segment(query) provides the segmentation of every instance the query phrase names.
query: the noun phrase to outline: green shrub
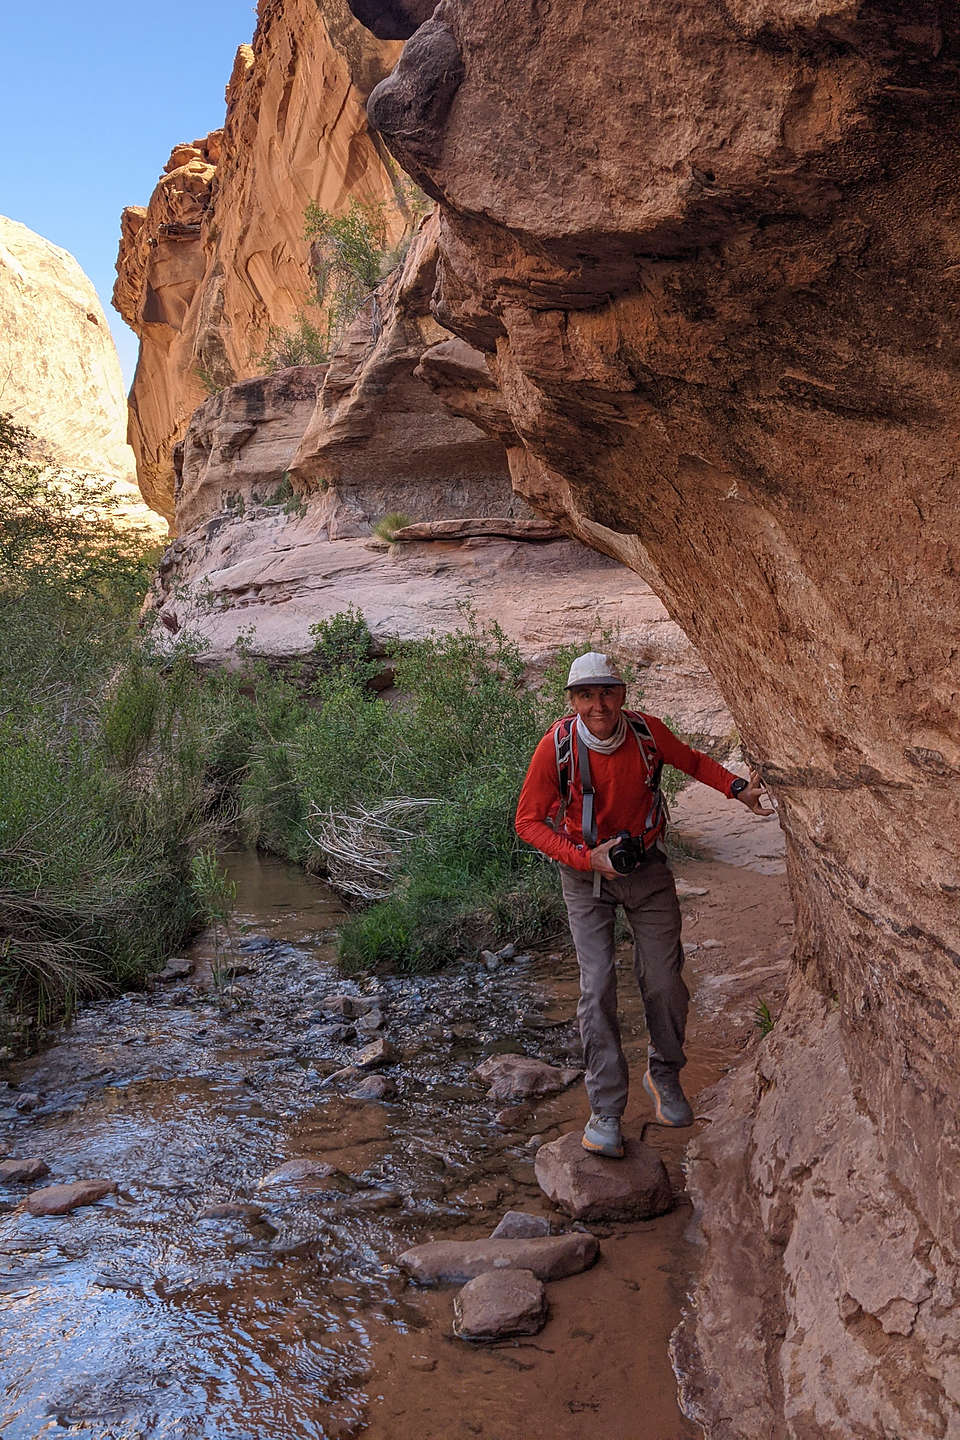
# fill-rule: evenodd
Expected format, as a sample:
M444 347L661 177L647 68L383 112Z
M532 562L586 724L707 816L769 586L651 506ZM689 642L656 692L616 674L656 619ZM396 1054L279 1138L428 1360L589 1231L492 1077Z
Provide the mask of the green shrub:
M252 362L262 373L272 373L285 368L321 364L327 361L332 351L330 330L321 317L315 324L304 310L300 310L295 316L289 330L272 323L268 325L262 349L252 357Z

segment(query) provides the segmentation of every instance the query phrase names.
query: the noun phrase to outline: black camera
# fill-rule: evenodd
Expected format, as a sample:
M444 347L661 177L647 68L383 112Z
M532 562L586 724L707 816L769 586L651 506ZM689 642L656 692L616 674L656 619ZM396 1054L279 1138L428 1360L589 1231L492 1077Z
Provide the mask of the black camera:
M628 831L620 831L617 837L618 843L608 852L610 861L616 871L621 874L629 874L648 857L649 853L645 848L643 838L639 836L632 836Z

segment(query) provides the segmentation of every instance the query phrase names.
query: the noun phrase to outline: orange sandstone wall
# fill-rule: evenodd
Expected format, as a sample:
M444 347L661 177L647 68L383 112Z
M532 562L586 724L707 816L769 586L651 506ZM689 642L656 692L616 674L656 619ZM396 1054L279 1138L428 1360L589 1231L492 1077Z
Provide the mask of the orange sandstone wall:
M147 207L131 207L124 211L114 304L141 339L140 358L130 397L130 436L143 495L154 508L173 520L173 452L194 409L215 389L253 375L270 323L286 328L304 304L311 287L302 218L309 200L332 212L344 211L351 197L387 203L394 238L404 223L383 145L369 132L364 107L367 94L395 61L400 45L376 40L351 16L342 0L261 0L253 43L239 48L227 89L225 128L197 141L176 145Z

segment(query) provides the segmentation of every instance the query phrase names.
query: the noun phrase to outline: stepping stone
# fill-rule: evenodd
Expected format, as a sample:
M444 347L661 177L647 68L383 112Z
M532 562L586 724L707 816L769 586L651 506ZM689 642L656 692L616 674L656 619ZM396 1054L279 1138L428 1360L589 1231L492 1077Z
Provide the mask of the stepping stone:
M547 1197L573 1218L586 1221L647 1219L665 1213L673 1204L672 1191L664 1164L652 1148L636 1140L625 1139L625 1153L622 1159L605 1158L583 1150L580 1132L572 1132L553 1142L541 1146L537 1152L534 1167L537 1181Z
M454 1333L461 1339L477 1342L489 1342L512 1336L536 1334L543 1328L547 1317L547 1302L543 1284L531 1271L521 1269L483 1274L468 1282L454 1299Z
M108 1194L116 1192L117 1183L104 1179L90 1179L54 1185L31 1192L23 1203L28 1213L36 1217L47 1216L62 1216L81 1206L92 1205Z
M490 1238L521 1239L548 1236L551 1232L550 1222L547 1217L512 1210L505 1213L492 1233Z
M49 1169L45 1162L38 1157L8 1159L0 1163L0 1184L27 1183L41 1179L49 1173Z
M415 1246L400 1256L396 1264L412 1279L422 1285L463 1284L481 1274L510 1269L527 1269L543 1281L561 1279L589 1268L598 1256L599 1248L595 1237L586 1233L572 1233L566 1235L527 1239L490 1239L464 1242L440 1241Z
M518 1054L499 1054L488 1057L473 1071L473 1077L490 1086L487 1095L488 1099L501 1102L520 1100L532 1096L556 1093L566 1088L582 1073L574 1068L558 1068L536 1058Z

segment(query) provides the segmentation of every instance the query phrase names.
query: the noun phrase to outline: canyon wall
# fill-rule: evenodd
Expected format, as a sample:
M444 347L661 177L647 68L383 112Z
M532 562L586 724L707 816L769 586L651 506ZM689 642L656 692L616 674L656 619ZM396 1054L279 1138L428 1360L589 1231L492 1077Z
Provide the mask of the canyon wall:
M146 613L164 634L198 643L203 664L233 663L238 646L271 663L310 659L313 624L353 605L362 611L377 643L418 638L461 625L464 601L481 621L496 620L518 645L533 671L550 660L557 648L608 633L641 665L645 702L717 750L730 751L733 723L703 662L642 579L615 561L539 522L512 489L505 439L516 441L482 356L436 324L429 307L437 272L437 225L434 219L421 228L404 262L361 310L328 365L295 367L232 385L197 408L173 454L177 538L163 559ZM393 512L414 521L410 536L390 543L373 532L378 521ZM432 354L430 386L420 371L426 351Z
M182 438L190 416L209 394L263 370L257 358L268 345L271 325L289 331L313 293L303 215L308 202L341 214L351 199L384 204L389 238L396 242L409 220L404 193L383 147L369 131L364 110L366 96L395 60L400 46L376 40L349 13L344 0L261 0L253 44L240 46L226 92L225 126L207 137L175 146L148 205L124 210L114 305L142 340L139 361L130 396L130 441L136 454L140 486L149 504L172 521L174 517L172 450Z
M118 503L116 515L125 522L159 528L155 517L143 504L135 484L134 457L126 441L126 408L121 370L114 342L94 287L74 257L16 221L0 216L0 411L10 413L17 424L28 427L42 444L42 453L63 468L114 478Z
M936 0L669 0L559 3L443 0L430 17L408 0L353 0L355 12L382 35L410 35L396 70L370 96L369 117L402 165L441 204L434 317L470 348L457 367L444 340L418 366L452 404L505 441L515 490L592 545L644 574L716 674L744 741L780 804L798 925L790 1000L756 1059L715 1096L712 1126L693 1146L691 1184L709 1244L692 1314L677 1342L688 1408L713 1440L960 1435L957 1194L960 1189L960 781L957 450L960 398L959 13Z

